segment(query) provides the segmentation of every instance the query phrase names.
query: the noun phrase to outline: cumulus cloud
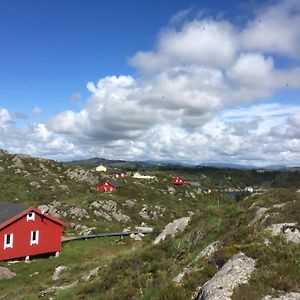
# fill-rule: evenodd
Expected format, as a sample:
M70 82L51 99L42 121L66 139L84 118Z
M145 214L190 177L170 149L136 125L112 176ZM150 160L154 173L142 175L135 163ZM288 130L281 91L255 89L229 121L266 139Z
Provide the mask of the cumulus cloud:
M167 28L162 30L153 49L137 52L128 62L138 70L138 75L134 77L129 75L107 76L96 82L87 82L87 88L91 95L79 111L63 111L51 117L48 121L20 130L12 123L13 119L6 109L0 110L0 130L7 130L2 142L11 145L11 149L15 150L20 148L26 136L25 151L40 154L50 153L56 158L102 156L109 158L138 159L164 159L195 163L214 162L228 162L256 164L277 163L300 164L299 105L289 104L284 105L271 98L279 90L300 88L300 69L298 61L300 51L300 11L298 1L286 0L259 10L251 20L243 27L238 27L229 20L209 18L200 14L197 18L187 21L191 9L181 12L172 18ZM76 101L81 100L81 95L77 93L71 96Z

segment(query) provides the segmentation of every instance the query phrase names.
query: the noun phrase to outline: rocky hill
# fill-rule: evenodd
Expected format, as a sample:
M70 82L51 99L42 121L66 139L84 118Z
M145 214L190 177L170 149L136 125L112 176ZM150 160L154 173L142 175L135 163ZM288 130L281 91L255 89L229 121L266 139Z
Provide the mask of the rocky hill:
M300 299L300 194L296 188L269 189L262 193L249 195L238 202L230 200L220 189L214 189L212 194L205 194L201 188L214 180L210 174L189 172L183 174L195 184L186 186L171 186L170 181L173 174L172 170L157 170L152 173L156 179L148 180L138 180L128 176L122 182L122 188L110 193L98 193L95 186L109 176L105 174L98 174L92 169L21 155L13 155L0 150L0 201L9 201L42 208L68 222L70 226L65 233L68 237L93 233L128 230L142 228L152 232L148 235L138 234L121 239L117 237L65 242L60 257L36 257L28 263L22 261L0 262L0 299L197 299L204 300L219 299L249 300L256 299ZM225 187L236 188L234 184Z

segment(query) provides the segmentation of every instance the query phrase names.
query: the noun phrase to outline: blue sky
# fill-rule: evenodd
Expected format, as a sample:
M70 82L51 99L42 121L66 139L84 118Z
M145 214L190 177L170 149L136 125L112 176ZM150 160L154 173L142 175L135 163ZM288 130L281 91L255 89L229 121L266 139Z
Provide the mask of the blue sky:
M195 163L208 162L226 162L261 165L283 163L290 165L300 165L299 139L300 113L299 95L300 81L300 6L297 0L277 1L220 1L191 1L187 0L141 1L84 1L80 0L66 1L8 1L2 0L0 4L0 137L0 147L12 151L64 160L94 156L129 159L160 159ZM248 136L257 143L254 149L246 145ZM244 117L236 123L238 112L243 112ZM277 144L284 138L288 140L283 147Z

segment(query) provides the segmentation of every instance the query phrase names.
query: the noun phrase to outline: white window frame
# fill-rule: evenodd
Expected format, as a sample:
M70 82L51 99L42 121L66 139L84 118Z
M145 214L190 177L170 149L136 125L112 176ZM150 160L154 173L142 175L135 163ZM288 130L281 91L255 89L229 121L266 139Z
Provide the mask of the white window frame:
M34 231L31 231L30 238L30 245L38 245L39 243L39 232L38 230L34 230ZM33 238L34 232L36 233L36 238L34 241Z
M5 234L4 237L4 249L11 248L13 248L13 240L14 234L12 233L10 234ZM10 243L7 243L7 237L10 236Z
M35 212L29 212L27 215L27 221L35 221Z

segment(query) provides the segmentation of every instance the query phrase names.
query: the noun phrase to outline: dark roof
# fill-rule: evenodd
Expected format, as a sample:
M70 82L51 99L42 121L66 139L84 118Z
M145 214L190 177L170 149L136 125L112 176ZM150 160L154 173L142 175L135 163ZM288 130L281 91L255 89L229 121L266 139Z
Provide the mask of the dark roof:
M110 180L107 182L118 188L119 188L123 186L118 182L114 180Z
M26 206L14 203L12 203L4 202L0 201L0 224L1 224L9 220L20 213L26 210L27 208Z

